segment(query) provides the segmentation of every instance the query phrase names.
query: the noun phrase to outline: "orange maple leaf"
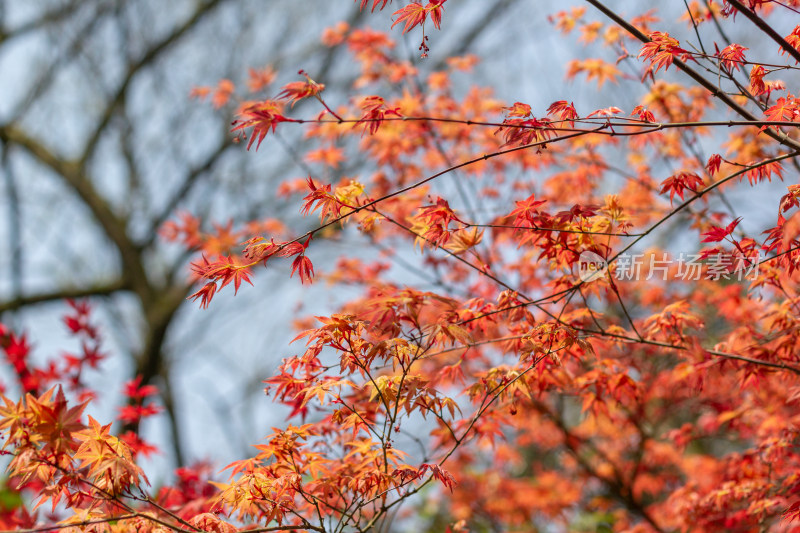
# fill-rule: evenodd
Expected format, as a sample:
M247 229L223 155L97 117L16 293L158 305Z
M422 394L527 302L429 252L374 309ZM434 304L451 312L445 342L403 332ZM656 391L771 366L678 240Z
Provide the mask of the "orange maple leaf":
M306 78L305 82L299 81L286 84L278 95L278 99L288 99L291 103L291 108L299 100L312 96L317 96L325 87L325 85L318 83L313 80L302 70L298 72Z
M270 130L274 133L278 124L282 122L297 122L282 115L281 116L282 104L268 100L263 102L252 104L244 108L239 115L240 118L234 121L232 131L233 132L252 128L250 139L247 146L248 151L257 138L257 150Z
M642 57L651 61L651 68L655 66L655 73L662 67L666 69L672 64L675 55L680 54L687 55L687 51L683 49L679 46L679 41L673 38L667 33L656 32L648 34L650 41L643 46L637 57Z

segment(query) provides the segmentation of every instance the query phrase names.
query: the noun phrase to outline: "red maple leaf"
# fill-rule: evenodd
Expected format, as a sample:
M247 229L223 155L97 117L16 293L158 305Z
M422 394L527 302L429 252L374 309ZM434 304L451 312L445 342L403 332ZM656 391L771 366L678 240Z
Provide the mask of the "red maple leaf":
M392 25L391 28L404 21L405 25L402 33L404 34L419 25L424 23L429 14L436 29L441 29L441 19L443 8L443 3L447 0L431 0L424 8L421 3L413 2L394 12L392 16L399 16Z
M551 115L556 115L563 121L567 122L570 127L574 127L574 120L578 118L578 115L572 102L568 102L565 100L561 100L555 102L549 106L547 113Z
M371 12L374 12L379 3L381 5L379 10L385 9L385 6L392 0L373 0L372 9L371 7ZM367 4L368 4L369 0L361 0L360 8L358 9L363 10Z
M198 298L201 299L201 308L207 308L215 293L217 289L217 286L215 282L207 282L202 288L191 295L188 298L196 301Z
M531 195L527 199L520 201L516 201L516 208L509 213L509 217L513 216L514 218L513 225L520 226L534 225L534 219L539 214L538 207L546 202L544 200L535 200L535 195Z
M669 36L669 34L655 31L648 35L651 40L642 47L638 56L651 61L651 68L655 67L655 73L664 66L665 70L672 64L675 55L680 54L686 55L687 51L679 47L679 41Z
M405 26L402 33L406 33L418 25L423 23L427 16L427 12L423 6L417 2L413 2L394 12L392 16L399 16L392 25L392 29L396 25L402 22L405 22Z
M719 242L732 233L736 226L738 225L742 218L738 217L725 228L717 227L712 227L712 229L702 234L702 235L707 236L700 242Z
M402 116L399 111L399 107L391 108L386 107L384 99L379 96L367 96L364 100L361 106L364 113L358 122L354 127L360 123L364 122L364 133L368 132L372 135L378 131L386 115L393 115L398 117Z
M125 383L124 389L124 393L128 398L135 399L140 399L157 394L159 389L153 385L146 385L142 386L141 384L143 377L140 375L135 378Z
M662 181L662 186L661 193L670 192L670 202L672 202L676 193L683 201L684 197L683 195L685 188L697 193L698 188L704 184L703 179L696 174L691 172L680 172Z
M733 43L722 50L717 52L715 55L720 58L720 65L730 72L732 72L741 68L745 61L744 51L749 50L747 48L735 43Z
M297 101L305 98L318 95L323 90L325 86L313 80L302 70L298 73L306 77L306 81L291 82L285 85L277 97L280 99L288 99L291 103L292 108Z
M280 114L281 108L281 104L268 100L263 102L250 105L245 108L239 115L241 117L233 122L232 132L244 130L251 127L252 129L247 147L248 151L257 138L257 150L269 131L275 132L277 124L284 122L296 122Z
M705 167L707 172L712 176L717 173L720 167L722 160L721 156L718 154L714 154L709 158Z
M642 105L638 105L632 110L631 116L638 115L639 119L645 122L655 122L655 118L652 112L650 111Z
M313 282L314 271L312 263L309 258L304 255L299 255L293 262L292 271L290 277L293 277L295 272L299 272L301 283L305 284L306 282L311 283Z
M778 98L775 104L764 111L765 116L768 121L787 121L789 122L796 121L800 110L798 106L799 101L790 94L786 97L782 97ZM762 126L761 131L765 130L768 126ZM773 127L776 129L779 127L775 126Z

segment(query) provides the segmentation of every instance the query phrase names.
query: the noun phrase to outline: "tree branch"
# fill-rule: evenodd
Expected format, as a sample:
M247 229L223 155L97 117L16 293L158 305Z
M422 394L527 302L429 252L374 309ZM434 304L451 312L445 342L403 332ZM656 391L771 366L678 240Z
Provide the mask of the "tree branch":
M681 70L738 114L748 120L757 121L757 117L734 101L732 97L727 94L688 65L678 57L673 57L673 63ZM597 0L585 0L590 4L595 7L629 33L644 43L651 42L650 38L629 22ZM763 132L785 146L791 147L796 150L800 150L800 143L792 139L783 133L768 129Z
M800 52L792 46L779 34L753 11L747 7L738 0L727 0L729 4L748 19L775 42L786 52L798 62L800 62Z
M104 285L100 285L92 287L68 289L59 290L52 292L25 296L21 296L5 302L0 302L0 313L17 310L24 307L69 299L76 299L100 296L107 296L120 291L128 290L129 288L124 280L120 279Z
M96 218L106 235L115 245L120 255L125 277L131 288L143 299L150 299L150 287L148 278L143 265L140 248L128 237L125 222L116 215L108 203L98 192L91 181L83 172L79 163L61 158L48 148L13 125L0 126L0 138L3 142L21 147L37 160L60 176L67 185L74 190Z
M78 164L83 167L91 157L98 144L99 140L119 105L123 103L129 86L140 70L154 61L160 53L167 49L191 29L206 15L214 8L225 0L210 0L209 2L201 5L193 15L179 28L157 44L149 49L137 62L130 66L124 79L106 107L94 131L87 142L83 153Z

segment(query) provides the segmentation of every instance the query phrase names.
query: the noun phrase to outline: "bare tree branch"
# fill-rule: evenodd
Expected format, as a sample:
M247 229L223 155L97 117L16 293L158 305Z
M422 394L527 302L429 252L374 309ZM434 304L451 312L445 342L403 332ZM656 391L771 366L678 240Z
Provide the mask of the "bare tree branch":
M91 287L67 289L63 289L47 293L42 293L22 296L5 302L0 302L0 313L18 310L25 307L41 304L62 301L68 299L76 299L100 296L107 296L118 292L127 290L128 286L122 279L103 285L99 285Z

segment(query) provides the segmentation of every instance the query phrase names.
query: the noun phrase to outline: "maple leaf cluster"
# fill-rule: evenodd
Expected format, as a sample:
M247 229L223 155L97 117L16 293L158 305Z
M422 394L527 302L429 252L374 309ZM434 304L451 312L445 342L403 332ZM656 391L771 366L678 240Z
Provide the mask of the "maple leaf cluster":
M731 1L687 4L682 39L660 31L654 11L627 19L596 0L551 16L558 31L581 33L580 41L607 56L569 62L563 72L571 80L596 81L598 91L630 83L640 96L626 102L615 87L611 106L587 111L565 95L555 102L501 102L487 88L456 85L478 62L473 56L450 58L435 69L408 60L389 35L422 32L422 56L432 53L423 27L428 20L441 31L445 1L407 2L390 16L381 13L389 0L355 2L384 20L389 32L340 24L326 31L322 42L345 50L360 73L344 97L306 74L265 95L280 74L270 68L251 72L245 85L227 80L194 96L211 95L211 105L235 113L232 131L263 157L278 128L302 128L306 138L296 148L307 178L287 180L277 192L312 221L299 230L274 220L216 224L184 213L163 225L162 235L198 255L190 266L199 289L189 297L205 309L222 290L237 292L256 281L257 267L280 268L281 259L292 259L289 277L347 287L349 298L329 314L298 320L292 351L264 382L266 396L289 410L289 421L255 445L255 453L230 463L220 481L204 463L178 470L175 484L151 494L137 458L155 452L139 433L139 422L160 412L157 389L136 379L128 383L118 418L130 430L120 434L84 414L92 394L82 396L80 371L99 367L101 334L90 318L88 304L74 303L64 325L84 341L82 353L45 369L32 364L27 337L0 325L0 345L22 393L18 401L3 393L0 426L12 489L52 504L46 520L23 504L0 516L9 527L93 528L111 531L371 531L430 520L430 527L451 530L784 531L800 519L800 418L800 288L800 185L783 183L798 160L798 100L774 74L797 72L799 28L786 37L764 31L780 53L768 60L708 28L749 21L763 31L788 4ZM327 241L346 244L347 251L334 262L308 257ZM60 383L69 383L78 402L71 405ZM598 270L582 276L587 256Z

